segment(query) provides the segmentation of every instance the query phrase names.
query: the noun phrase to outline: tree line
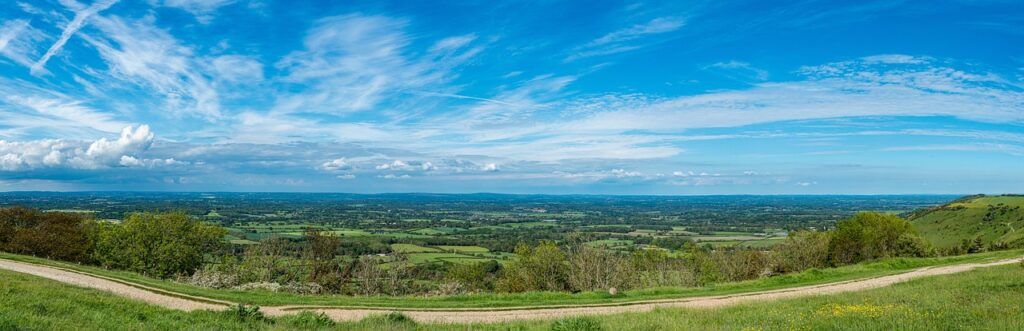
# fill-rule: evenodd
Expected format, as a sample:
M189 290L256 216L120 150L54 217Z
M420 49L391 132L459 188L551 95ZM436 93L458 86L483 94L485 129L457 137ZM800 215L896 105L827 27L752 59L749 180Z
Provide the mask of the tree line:
M830 231L795 231L782 243L769 249L747 248L715 249L678 238L655 238L650 247L626 252L608 250L588 245L585 232L559 242L544 240L534 245L520 244L514 250L517 257L504 264L493 261L475 264L414 264L401 254L342 255L346 239L308 229L300 239L269 238L243 248L226 244L223 239L227 232L222 227L198 220L180 212L131 214L120 222L95 221L81 214L39 211L25 208L0 209L0 250L137 272L152 277L169 278L211 288L260 289L310 294L329 293L361 295L446 294L481 292L497 292L622 290L671 286L699 286L712 283L748 280L817 268L833 267L890 257L919 257L936 255L935 249L905 220L895 215L863 212L839 222Z

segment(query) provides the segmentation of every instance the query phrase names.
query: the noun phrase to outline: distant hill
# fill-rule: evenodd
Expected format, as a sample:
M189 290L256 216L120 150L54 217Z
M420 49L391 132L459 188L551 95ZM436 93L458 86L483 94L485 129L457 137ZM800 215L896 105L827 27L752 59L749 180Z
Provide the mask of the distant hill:
M908 217L921 234L932 242L938 249L947 249L959 245L964 239L973 240L977 238L986 246L1003 244L1013 247L1024 247L1024 195L1010 195L992 196L976 195L962 198L941 206L917 211Z

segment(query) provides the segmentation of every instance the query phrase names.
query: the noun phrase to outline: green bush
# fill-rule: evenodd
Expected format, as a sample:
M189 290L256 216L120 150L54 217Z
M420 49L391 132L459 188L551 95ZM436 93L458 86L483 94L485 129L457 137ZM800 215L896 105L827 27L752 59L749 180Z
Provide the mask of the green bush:
M0 208L0 250L21 254L30 255L75 262L89 262L94 243L95 223L78 213L44 212L34 209L17 207L13 208Z
M568 289L567 275L566 271L567 261L566 254L552 241L542 241L535 248L521 243L514 252L520 257L508 265L505 269L502 276L496 284L496 290L500 292L553 291L563 291Z
M196 220L183 213L138 213L128 216L120 225L106 224L100 227L96 244L95 255L97 261L105 267L134 271L151 276L164 278L179 275L189 275L202 266L205 253L215 251L221 244L226 232L223 228Z
M774 249L777 257L777 264L776 268L778 272L797 272L813 268L822 268L827 266L829 254L829 248L831 240L831 232L807 231L796 231L789 234L788 238L781 244L777 245Z
M382 330L415 330L417 327L417 323L407 316L398 312L388 312L390 313L372 315L360 321L360 324L368 327L365 329Z
M249 306L240 303L230 310L230 314L237 320L243 322L249 322L264 321L268 320L264 314L260 311L260 307L255 305Z
M927 256L931 254L930 244L918 235L911 223L895 215L872 212L861 212L848 219L838 222L835 229L832 233L829 249L829 261L834 265L843 265L881 258L907 256Z
M551 331L595 331L604 330L599 320L589 317L580 316L557 320L551 324Z

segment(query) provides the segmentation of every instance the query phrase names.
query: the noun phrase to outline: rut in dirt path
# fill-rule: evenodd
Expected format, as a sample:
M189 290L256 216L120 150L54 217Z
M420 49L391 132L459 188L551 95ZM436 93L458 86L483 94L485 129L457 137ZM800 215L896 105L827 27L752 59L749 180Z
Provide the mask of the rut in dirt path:
M296 305L290 306L273 306L261 307L261 311L271 316L280 316L306 311L322 312L339 321L350 321L362 319L370 315L395 311L400 312L419 322L468 323L498 322L511 320L548 319L579 315L597 315L647 311L663 307L712 308L750 302L819 295L824 295L883 287L917 278L963 272L979 268L1018 263L1024 259L1014 258L986 263L973 263L921 268L904 273L873 278L791 288L730 295L654 300L617 304L593 305L565 308L541 308L493 310L454 309L448 310L387 309L329 308ZM129 285L106 278L45 266L0 259L0 268L33 275L77 286L98 289L169 308L188 311L206 309L213 310L226 309L234 303L174 293L139 285Z

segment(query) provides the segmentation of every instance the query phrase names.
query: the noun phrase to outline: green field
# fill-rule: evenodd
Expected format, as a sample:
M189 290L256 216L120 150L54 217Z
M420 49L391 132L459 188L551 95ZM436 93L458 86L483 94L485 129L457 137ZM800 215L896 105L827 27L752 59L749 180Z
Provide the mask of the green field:
M952 203L915 216L910 220L921 234L928 239L938 248L946 248L958 245L964 239L980 238L985 244L1004 243L1012 247L1019 247L1024 244L1024 196L985 196Z
M440 251L437 248L427 247L410 244L392 244L391 248L394 252L408 254L415 253L436 252Z
M439 249L446 251L453 251L461 253L486 253L491 252L486 248L478 246L447 246L443 245L441 246L435 246Z
M635 245L633 240L607 239L603 240L598 240L592 241L585 243L587 246L613 249L618 248L622 248L631 247Z
M0 330L331 330L666 330L1020 330L1024 327L1024 272L1023 266L1017 264L982 269L956 274L918 279L884 288L834 295L745 304L707 310L661 308L653 311L589 317L576 317L547 321L522 321L491 324L420 324L398 315L376 315L357 322L333 322L310 313L279 318L247 317L232 311L222 312L199 311L189 313L166 309L120 297L101 291L76 287L29 275L0 270L0 326Z

